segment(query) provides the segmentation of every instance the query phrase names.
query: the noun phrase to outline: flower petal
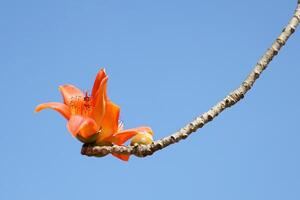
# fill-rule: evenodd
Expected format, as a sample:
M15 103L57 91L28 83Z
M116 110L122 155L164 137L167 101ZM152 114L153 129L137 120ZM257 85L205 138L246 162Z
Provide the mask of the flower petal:
M77 98L75 97L82 98L84 97L84 93L81 90L74 86L69 84L67 84L65 85L59 86L59 89L63 97L64 101L64 102L66 105L70 105L70 103L73 99L71 98Z
M118 132L111 136L110 141L111 139L111 142L117 145L122 145L129 139L140 133L146 133L151 135L152 137L153 133L153 132L151 128L150 127L146 127L142 126L144 127L139 127L125 130L121 131Z
M58 112L63 115L66 119L69 119L70 117L70 112L69 108L65 104L56 102L49 102L47 103L40 104L35 108L35 112L39 112L44 109L49 108L54 110Z
M92 90L91 96L94 97L95 97L98 90L101 84L102 80L106 77L107 77L105 70L106 69L101 69L98 73L95 79L94 84Z
M106 90L107 85L108 77L105 77L102 81L99 88L98 89L97 95L93 99L93 106L94 106L92 111L91 116L96 122L100 127L101 125L101 123L105 113L105 104L106 106L105 94L104 94Z
M107 140L110 137L115 133L118 131L119 125L119 116L120 110L119 106L110 101L108 101L106 105L105 114L101 124L101 135L100 133L98 140L97 138L97 143L100 143Z
M111 142L117 145L122 145L128 140L139 133L137 130L133 129L129 129L127 130L126 130L118 132L111 136L110 141L111 139Z
M91 137L96 134L99 129L95 121L91 118L86 118L79 115L72 115L67 125L68 130L70 131L72 135L76 137L79 134L83 139L87 139Z
M122 154L120 154L112 153L112 155L124 161L128 161L130 157L130 155Z

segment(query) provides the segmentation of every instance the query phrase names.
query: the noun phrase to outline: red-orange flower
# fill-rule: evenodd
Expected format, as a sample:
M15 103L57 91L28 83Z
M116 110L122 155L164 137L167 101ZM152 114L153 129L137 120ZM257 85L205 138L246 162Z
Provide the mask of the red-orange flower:
M49 108L57 111L61 114L68 120L67 127L71 134L84 143L93 143L97 145L111 145L113 144L122 145L129 139L136 135L139 135L144 133L153 134L152 130L148 127L141 127L127 130L123 130L123 125L119 123L119 117L120 109L121 108L108 99L107 92L107 84L108 78L103 68L97 75L92 89L91 96L86 95L79 89L72 85L64 85L59 87L65 103L52 102L40 104L36 107L35 111L38 112L46 108ZM129 160L129 155L112 154L115 156L123 160Z
M86 143L95 142L97 133L100 129L101 125L105 112L105 108L106 88L108 78L104 70L100 70L100 72L98 73L93 86L91 96L88 96L88 93L84 94L81 90L72 85L65 85L58 87L63 97L64 103L53 102L45 103L41 104L36 107L35 111L38 112L46 108L54 109L64 116L68 120L67 127L71 134L76 137L83 142Z

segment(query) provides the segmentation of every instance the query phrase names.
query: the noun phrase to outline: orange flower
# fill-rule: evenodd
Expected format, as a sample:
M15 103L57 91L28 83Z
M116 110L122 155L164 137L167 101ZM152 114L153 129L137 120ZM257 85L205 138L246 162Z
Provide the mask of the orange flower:
M104 69L101 69L97 75L92 90L90 97L86 92L85 94L79 89L72 85L64 85L59 87L65 103L52 102L40 104L36 107L35 111L38 112L46 108L49 108L57 111L61 114L68 120L67 127L72 135L84 143L93 143L97 145L110 145L114 144L118 145L122 145L129 139L136 135L147 133L153 134L152 130L148 127L141 127L127 130L123 130L123 125L119 121L120 108L118 106L108 99L107 92L107 84L108 78ZM115 156L126 161L129 159L129 155L112 154Z
M58 87L63 97L64 103L53 102L45 103L41 104L36 107L35 111L38 112L46 108L54 109L64 116L68 120L67 127L71 134L76 137L83 142L86 143L95 142L97 133L100 129L101 125L105 112L105 108L106 88L108 78L104 70L100 70L95 80L91 95L85 94L79 89L72 85L65 85Z

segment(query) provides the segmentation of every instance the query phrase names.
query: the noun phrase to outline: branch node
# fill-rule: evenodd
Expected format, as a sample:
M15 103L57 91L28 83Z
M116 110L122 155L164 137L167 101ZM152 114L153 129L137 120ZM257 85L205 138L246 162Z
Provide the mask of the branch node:
M285 45L285 41L279 37L280 38L276 38L278 39L276 40L278 44L279 42L280 46L284 46Z
M158 150L162 149L164 145L163 144L161 141L158 141L156 144Z
M187 133L183 133L182 135L182 139L186 139L188 136L188 134Z
M213 120L213 115L209 113L208 113L207 117L208 121L209 122Z
M292 33L294 33L296 29L295 27L291 26L290 31Z

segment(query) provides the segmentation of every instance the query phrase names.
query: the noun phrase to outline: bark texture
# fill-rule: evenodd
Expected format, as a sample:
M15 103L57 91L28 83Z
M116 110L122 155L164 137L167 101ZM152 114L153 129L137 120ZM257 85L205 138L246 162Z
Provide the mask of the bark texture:
M277 55L280 50L285 44L289 38L295 31L297 27L300 22L300 0L298 0L296 9L294 14L289 22L282 32L274 42L271 47L267 50L257 63L256 65L248 76L240 86L229 94L209 110L201 115L185 126L178 131L166 137L156 141L149 145L125 146L99 146L83 145L81 152L83 155L92 156L96 156L101 157L107 155L111 153L126 154L131 154L139 157L143 157L151 155L155 152L168 146L175 143L187 138L190 134L201 128L206 124L211 121L227 108L228 108L235 104L242 99L245 95L252 87L256 80L260 77L261 73L265 70L273 58Z

